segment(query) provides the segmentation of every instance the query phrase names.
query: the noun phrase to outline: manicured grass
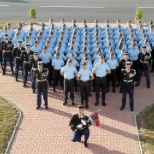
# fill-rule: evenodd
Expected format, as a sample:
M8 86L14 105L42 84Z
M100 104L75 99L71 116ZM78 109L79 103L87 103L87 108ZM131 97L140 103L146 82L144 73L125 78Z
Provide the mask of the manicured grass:
M25 23L22 21L0 21L0 29L3 29L5 25L6 27L7 23L11 23L11 27L13 28L17 27L19 23Z
M10 104L6 101L4 99L0 98L0 154L3 154L4 153L7 146L7 144L11 136L18 117L19 116L19 112Z
M154 154L154 105L153 105L149 107L144 110L137 115L137 121L139 133L140 138L144 153L145 154Z

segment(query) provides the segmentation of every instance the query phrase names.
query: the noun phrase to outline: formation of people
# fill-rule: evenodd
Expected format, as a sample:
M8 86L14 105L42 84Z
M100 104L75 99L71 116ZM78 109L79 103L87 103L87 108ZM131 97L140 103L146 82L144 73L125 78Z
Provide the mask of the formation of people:
M154 47L153 24L151 21L148 27L144 27L141 23L136 27L131 26L131 21L127 21L127 25L125 28L120 24L120 20L117 20L116 26L111 26L108 20L105 21L105 26L100 26L97 20L94 21L94 26L91 27L87 25L86 20L83 20L83 25L78 27L74 18L72 22L72 25L68 27L65 23L64 19L61 20L61 25L57 26L54 24L52 19L49 20L49 25L41 24L41 28L38 30L34 29L32 23L30 23L30 27L26 32L22 27L21 22L16 30L12 29L9 22L2 32L0 30L0 62L2 75L6 75L6 70L7 62L9 62L11 71L16 81L18 81L19 71L21 68L23 79L23 87L26 87L27 80L30 73L32 85L32 91L37 93L37 109L39 109L41 105L41 93L43 93L44 103L46 110L48 107L48 100L47 96L48 92L48 85L53 87L53 92L56 92L56 88L60 82L61 89L64 93L64 100L63 105L68 104L68 93L70 92L71 105L75 105L74 98L74 91L78 92L78 87L80 86L81 103L85 108L89 108L89 97L92 96L92 91L95 92L95 106L99 105L100 101L100 92L101 94L101 102L103 106L106 106L106 93L110 91L110 84L112 84L112 92L116 93L116 88L120 86L120 92L122 92L122 104L120 109L123 110L126 104L126 96L129 92L130 102L130 107L131 111L134 111L134 81L136 81L135 87L140 85L142 75L143 71L146 79L147 88L150 88L150 67L152 73L154 66L153 60L154 56Z

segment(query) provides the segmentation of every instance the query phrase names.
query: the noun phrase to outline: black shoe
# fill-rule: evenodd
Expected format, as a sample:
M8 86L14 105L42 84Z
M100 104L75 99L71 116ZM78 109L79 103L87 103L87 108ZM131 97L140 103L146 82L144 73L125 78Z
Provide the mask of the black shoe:
M95 89L93 89L93 92L95 92Z
M116 87L119 87L119 83L117 83Z
M80 142L81 142L81 138L77 141Z
M137 83L136 82L135 87L138 87L140 85Z
M45 106L45 109L48 109L48 106Z
M122 89L120 89L119 93L122 93Z
M150 88L150 85L148 85L147 88Z
M97 102L96 101L95 106L98 106L99 103Z
M18 80L19 79L15 78L15 81L18 82Z
M6 73L2 72L2 76L3 75Z
M73 107L75 104L73 100L72 103Z
M36 109L39 109L40 107L41 106L37 106Z
M109 90L109 89L107 89L106 91L108 94Z
M92 97L92 95L93 94L89 93L89 97Z
M153 70L151 70L151 73L153 73Z
M81 105L84 105L84 102L81 101Z
M115 93L115 89L113 89L112 92Z
M23 87L26 87L26 84L23 84Z
M35 90L33 90L33 93L35 93Z
M106 102L105 101L101 103L103 104L101 105L106 106Z
M87 109L90 107L87 105L84 107Z
M123 110L124 108L125 107L121 107L120 110Z
M14 72L12 72L12 76L14 76Z
M53 92L55 92L55 86L53 89Z
M85 148L89 147L88 146L88 143L86 141L84 144Z
M64 101L63 105L66 105L67 103L67 101Z
M131 109L132 113L134 110L135 109Z

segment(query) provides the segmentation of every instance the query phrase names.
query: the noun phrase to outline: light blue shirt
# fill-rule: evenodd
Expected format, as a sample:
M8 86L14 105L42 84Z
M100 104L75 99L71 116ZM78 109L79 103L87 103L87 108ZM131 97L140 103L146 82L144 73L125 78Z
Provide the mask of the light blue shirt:
M101 63L99 62L97 63L96 63L93 69L96 73L96 76L99 77L105 77L107 73L105 72L108 70L110 70L109 66L107 66L109 65L104 62L103 64L99 64Z
M41 58L43 63L45 64L49 63L52 59L52 57L50 53L46 52L47 53L42 52L39 56L39 58Z
M80 77L80 80L84 81L88 81L90 79L90 75L92 77L93 76L92 72L88 69L84 70L85 69L81 69L77 74L78 77Z
M138 59L138 55L140 51L138 50L130 50L128 51L130 60L135 61Z
M110 69L116 69L117 66L119 66L118 61L116 59L110 60L112 59L108 59L107 62L108 65Z
M76 73L77 73L77 69L73 66L67 66L67 65L61 68L61 73L64 73L64 78L67 79L73 79L74 78Z
M54 59L52 62L52 66L53 66L55 70L59 70L63 67L61 66L64 66L64 61L60 58L58 59Z

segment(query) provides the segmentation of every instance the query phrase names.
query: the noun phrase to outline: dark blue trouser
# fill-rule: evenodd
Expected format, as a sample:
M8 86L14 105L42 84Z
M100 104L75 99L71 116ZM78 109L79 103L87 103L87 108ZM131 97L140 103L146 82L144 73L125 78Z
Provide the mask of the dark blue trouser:
M12 74L13 72L13 62L12 64L13 60L12 57L6 57L8 58L4 57L3 58L3 65L4 65L3 69L3 73L4 75L6 71L6 67L7 61L8 59L10 66Z
M148 74L150 74L149 70L143 70L139 69L138 72L138 78L137 83L139 86L141 79L143 71L146 77L146 82L147 86L150 86L150 75Z
M22 71L23 74L23 69L21 64L17 63L15 63L15 64L14 76L17 80L18 77L19 67L21 67Z
M84 142L87 143L87 141L90 135L90 133L89 129L83 129L85 130L81 130L73 133L72 140L73 142L80 141L82 136L83 134L84 136Z
M48 95L47 86L46 88L42 88L42 89L37 88L37 92L36 90L37 94L36 97L37 95L37 106L40 107L41 105L41 93L43 93L44 105L45 106L49 107L48 106L48 102L47 95Z
M23 68L23 83L26 84L27 83L28 73L28 69Z
M32 89L34 92L36 88L35 84L36 86L36 78L32 76L34 75L31 74L32 87Z
M135 90L131 89L130 90L124 89L122 89L122 107L124 108L126 104L126 100L127 92L129 94L130 108L133 109L134 109L134 92L133 91Z

